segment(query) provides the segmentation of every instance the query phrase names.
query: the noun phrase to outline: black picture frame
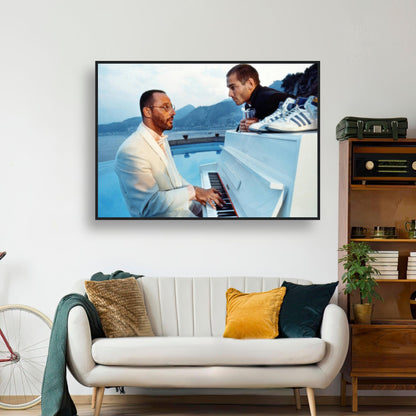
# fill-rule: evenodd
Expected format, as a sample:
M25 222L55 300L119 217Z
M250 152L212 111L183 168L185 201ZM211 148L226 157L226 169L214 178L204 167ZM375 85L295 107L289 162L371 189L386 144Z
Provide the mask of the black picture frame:
M95 220L162 220L167 219L205 221L209 220L234 221L259 219L280 220L320 220L320 61L291 61L95 61ZM238 216L191 216L181 214L148 216L153 211L147 210L145 216L132 216L124 199L118 178L114 170L116 153L122 143L136 130L140 123L139 98L143 92L152 88L164 90L176 107L173 128L167 134L175 165L182 176L193 185L202 186L189 180L197 178L196 167L217 163L221 172L228 171L227 183L223 183L225 189L233 190L232 201ZM248 64L258 70L261 85L277 89L292 95L291 110L298 106L298 111L305 111L305 100L314 96L314 128L308 131L254 132L238 132L238 117L244 118L243 105L237 106L228 96L226 72L238 64ZM278 129L285 128L285 120L280 119ZM225 94L221 100L221 88Z

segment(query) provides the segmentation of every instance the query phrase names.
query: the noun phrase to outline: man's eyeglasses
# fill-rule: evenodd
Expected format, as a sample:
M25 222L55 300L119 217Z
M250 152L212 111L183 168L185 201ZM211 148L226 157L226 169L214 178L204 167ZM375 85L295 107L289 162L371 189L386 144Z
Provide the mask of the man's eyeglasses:
M162 106L149 106L149 108L159 108L163 109L167 112L169 112L173 110L173 111L175 110L175 106L173 105L166 105Z

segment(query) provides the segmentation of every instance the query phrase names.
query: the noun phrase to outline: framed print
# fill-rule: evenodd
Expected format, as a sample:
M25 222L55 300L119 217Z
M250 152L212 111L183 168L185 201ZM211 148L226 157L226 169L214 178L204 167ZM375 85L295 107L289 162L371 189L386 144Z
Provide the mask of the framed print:
M95 203L96 219L128 219L133 220L156 219L204 220L285 219L319 219L320 211L319 175L320 123L320 65L319 61L185 62L153 62L97 61L95 65L96 97L96 182Z

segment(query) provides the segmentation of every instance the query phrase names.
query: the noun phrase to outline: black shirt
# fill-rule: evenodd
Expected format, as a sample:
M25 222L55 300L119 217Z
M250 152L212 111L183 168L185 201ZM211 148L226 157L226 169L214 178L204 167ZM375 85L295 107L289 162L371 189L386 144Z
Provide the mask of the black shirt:
M274 112L278 108L280 101L285 101L289 97L293 97L289 94L287 94L271 88L258 85L254 90L250 98L249 104L246 104L245 108L251 107L255 109L256 112L255 117L261 120Z

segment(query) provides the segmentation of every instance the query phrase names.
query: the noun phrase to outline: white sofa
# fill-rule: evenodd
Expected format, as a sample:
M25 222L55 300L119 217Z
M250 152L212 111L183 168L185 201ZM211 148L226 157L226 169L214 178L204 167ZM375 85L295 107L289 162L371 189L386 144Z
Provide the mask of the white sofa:
M95 416L99 416L105 386L127 386L147 388L238 388L245 389L294 388L297 405L300 405L299 388L306 388L311 416L316 414L313 388L327 388L340 371L347 353L349 332L346 315L342 309L332 302L327 306L324 313L319 338L235 339L223 338L226 313L226 290L231 286L245 293L266 291L280 286L284 280L299 284L311 284L305 280L255 277L207 278L203 277L191 278L144 277L138 280L143 292L148 315L156 337L108 338L91 339L87 315L82 307L76 306L70 312L68 320L67 360L70 371L82 385L96 387Z

